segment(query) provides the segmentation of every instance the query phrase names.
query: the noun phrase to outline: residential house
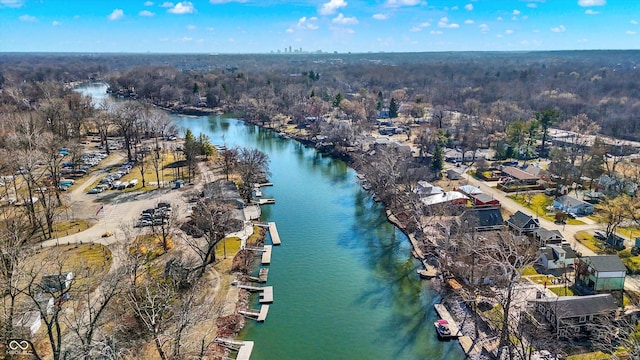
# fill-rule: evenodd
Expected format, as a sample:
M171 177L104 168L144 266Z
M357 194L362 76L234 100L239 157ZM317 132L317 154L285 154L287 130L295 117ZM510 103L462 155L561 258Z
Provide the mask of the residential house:
M480 194L471 195L469 196L471 200L475 207L500 207L501 205L499 200L494 198L494 197L484 193L480 193Z
M425 205L430 206L442 204L453 205L466 205L468 200L467 196L457 191L448 191L438 194L440 195L429 196L423 197L420 199Z
M564 238L560 231L556 230L549 230L545 228L541 227L533 231L534 238L538 240L539 246L545 246L551 244L556 244L554 245L560 244L564 242Z
M422 197L426 197L435 195L439 195L443 194L443 190L441 187L435 186L430 183L426 181L422 180L423 181L418 181L417 184L416 189L413 191Z
M520 185L537 185L539 177L531 174L520 169L516 167L510 166L506 166L501 169L503 177L508 177L511 181L516 182Z
M67 272L65 273L56 274L50 275L46 275L42 276L41 285L42 289L47 292L52 293L60 292L68 288L71 284L73 280L73 272Z
M597 294L599 295L578 296L544 297L528 301L534 306L536 319L543 319L550 324L558 337L569 338L579 337L584 334L593 330L592 324L600 319L614 318L617 308L612 294Z
M472 186L473 185L462 185L464 186L460 186L458 190L464 194L467 195L473 195L482 193L482 190L481 192L480 188Z
M526 214L521 211L516 211L507 221L508 227L520 235L525 234L532 234L536 230L540 228L540 224L538 219L536 219L531 216Z
M598 256L591 256L580 258L576 263L576 285L581 287L590 292L622 291L624 288L624 284L627 270L625 266L617 255L600 255Z
M465 167L457 167L446 170L446 175L449 180L458 180L462 178L467 169L466 165Z
M554 200L553 207L558 210L564 211L564 212L582 216L591 214L594 212L594 208L593 204L577 199L568 195L563 196L559 197Z
M633 195L637 192L638 188L637 184L631 181L627 181L623 179L616 177L611 177L607 175L603 175L595 181L595 191L603 194L609 196L616 196L622 193Z
M34 336L41 326L42 322L41 315L39 311L27 311L21 315L15 314L13 321L13 328L17 335L22 338L26 338Z
M538 263L546 269L551 271L556 270L563 270L563 271L575 263L577 256L576 252L568 245L548 245L539 249L539 254Z
M548 180L549 178L549 173L548 171L543 169L536 163L532 164L529 164L525 169L524 167L523 171L528 173L539 178L539 179Z
M499 208L492 207L490 208L475 208L466 210L460 217L460 224L471 224L474 228L475 231L501 230L504 228L504 220Z

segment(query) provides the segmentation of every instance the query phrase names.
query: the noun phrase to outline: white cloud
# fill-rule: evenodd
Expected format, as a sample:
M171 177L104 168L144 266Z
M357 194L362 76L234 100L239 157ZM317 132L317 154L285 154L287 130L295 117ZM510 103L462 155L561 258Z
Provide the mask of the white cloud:
M143 10L138 13L139 16L147 17L151 17L155 16L155 13L152 12L147 10Z
M587 9L586 11L585 9L585 14L590 15L595 15L600 14L600 12L592 10L593 9Z
M630 21L631 24L636 25L639 23L637 20L633 19Z
M164 2L161 6L161 7L166 8L170 8L174 7L174 3L170 2Z
M3 7L17 8L21 7L24 3L24 0L0 0L0 8Z
M455 23L449 23L449 19L446 17L444 17L440 19L438 23L438 27L445 28L451 28L451 29L455 28L459 28L459 24Z
M25 22L37 22L38 20L35 16L31 16L31 15L26 14L19 17L19 20Z
M483 23L484 24L480 24L479 26L481 33L485 34L489 32L489 27L488 25Z
M460 10L459 9L459 8L456 4L456 6L454 6L450 9L454 11Z
M186 27L188 30L195 30L196 28L196 26L191 24Z
M551 28L551 31L556 33L565 32L566 30L565 26L563 25L559 25L559 26Z
M169 13L182 15L180 14L189 14L195 12L195 9L192 2L187 1L183 1L185 2L179 2L173 7L168 10Z
M309 18L305 17L300 18L296 26L300 29L304 29L315 30L319 28L318 24L313 23L318 20L318 18L314 16Z
M193 38L192 37L188 37L186 36L182 38L177 41L184 42L188 42L193 40Z
M60 26L61 24L61 22L57 21L53 21L52 24L52 26L57 27L55 26Z
M329 15L333 14L340 8L346 7L347 6L347 2L343 0L329 0L328 2L323 4L319 10L320 15Z
M512 15L516 16L521 14L521 12L519 10L515 9L512 11Z
M473 4L467 4L463 7L467 10L470 11L472 11L474 7Z
M503 18L500 16L495 19L498 21L503 21Z
M389 18L390 17L386 14L378 13L373 15L372 18L378 20L385 20Z
M290 28L285 31L288 33L293 33L294 31L294 30Z
M247 1L245 0L210 0L210 3L215 4L220 4L234 2L243 3Z
M634 35L638 34L636 32L631 30L627 30L626 33L628 35Z
M510 29L507 29L505 32L505 34L510 35L514 33L514 30Z
M410 31L413 32L418 32L422 30L422 29L430 26L432 25L428 22L424 22L420 24L411 28Z
M524 45L529 45L529 41L527 40L523 40L519 42L521 43L519 44Z
M496 37L498 38L502 38L505 36L501 34L497 34Z
M347 25L354 25L359 23L359 22L356 17L346 17L341 13L340 13L331 21L336 24Z
M124 13L122 9L115 9L108 17L109 20L112 21L118 20L122 18L124 15Z
M606 0L578 0L578 5L582 7L601 6L607 5L606 4Z
M214 28L212 27L208 27L207 30L210 31L214 31Z
M146 1L144 4L144 6L153 6L154 3L151 1Z
M529 8L536 8L538 7L536 3L528 3L525 5Z
M470 24L474 24L475 22L475 21L471 19L468 19L464 21L464 23L470 25Z
M421 3L421 0L387 0L385 5L392 7L409 6L413 6L417 5Z
M431 32L430 30L430 34L435 35L440 35L444 33L441 31L436 30L432 30Z

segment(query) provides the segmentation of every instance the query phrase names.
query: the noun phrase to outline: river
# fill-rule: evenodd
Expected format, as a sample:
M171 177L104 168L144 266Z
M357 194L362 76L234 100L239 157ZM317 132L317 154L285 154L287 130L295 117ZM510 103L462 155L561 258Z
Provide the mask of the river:
M371 196L358 185L355 172L342 161L333 159L290 139L283 139L273 132L231 118L216 116L188 117L172 115L182 130L190 129L196 136L201 133L208 135L214 144L257 148L269 155L272 187L263 188L263 196L276 199L276 204L263 206L263 220L276 222L283 245L273 248L268 285L274 286L274 301L265 322L258 324L249 320L240 337L255 342L252 359L355 359L463 359L464 355L456 341L439 342L432 323L437 319L432 305L440 301L439 295L429 287L429 283L419 279L416 273L419 263L411 257L409 241L406 236L387 221L383 207L372 201ZM104 85L86 85L78 90L98 98L104 96ZM257 300L253 298L253 306L257 308Z

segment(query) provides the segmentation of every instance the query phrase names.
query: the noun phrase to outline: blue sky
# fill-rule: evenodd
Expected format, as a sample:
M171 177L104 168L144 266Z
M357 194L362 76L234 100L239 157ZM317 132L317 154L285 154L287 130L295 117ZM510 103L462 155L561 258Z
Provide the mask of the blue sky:
M379 0L199 0L186 1L104 0L0 0L0 51L96 52L209 53L260 53L284 51L290 47L304 51L355 52L561 50L586 49L640 49L640 1L636 0Z

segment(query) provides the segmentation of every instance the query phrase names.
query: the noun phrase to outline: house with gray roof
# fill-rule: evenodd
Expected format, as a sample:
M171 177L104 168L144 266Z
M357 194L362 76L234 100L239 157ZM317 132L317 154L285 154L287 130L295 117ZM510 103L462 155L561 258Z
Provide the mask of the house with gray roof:
M578 258L576 252L568 245L549 245L539 249L538 263L546 269L551 271L558 270L564 270L573 265L576 259Z
M617 255L600 255L598 256L591 256L580 258L576 263L576 284L585 290L593 293L613 291L623 291L625 280L627 270L625 266Z
M612 294L597 294L599 295L578 296L544 297L528 301L535 311L533 315L537 320L548 322L552 327L558 337L567 338L574 338L579 337L594 329L592 325L603 319L614 318L617 308Z
M499 208L490 207L488 208L475 208L466 210L460 217L460 223L463 224L467 223L473 227L475 231L502 230L504 227L504 220Z
M594 206L589 203L575 198L568 195L563 196L559 197L554 200L553 207L558 210L577 215L591 215L594 211Z
M545 228L541 227L533 231L534 238L537 239L540 246L545 246L549 244L561 244L564 240L563 236L559 230L549 230Z
M518 211L511 216L507 221L508 227L520 235L527 234L532 234L536 230L540 228L540 224L538 219L533 218L533 217L518 210Z

